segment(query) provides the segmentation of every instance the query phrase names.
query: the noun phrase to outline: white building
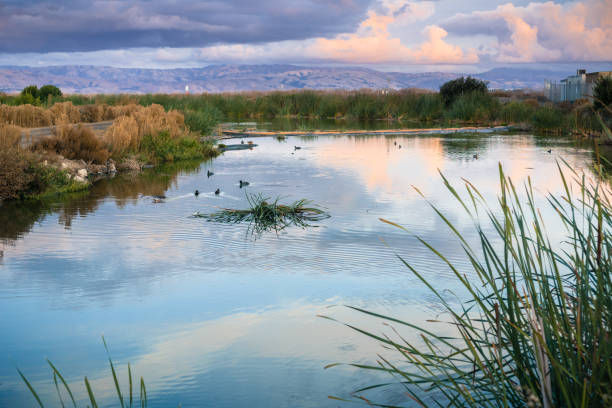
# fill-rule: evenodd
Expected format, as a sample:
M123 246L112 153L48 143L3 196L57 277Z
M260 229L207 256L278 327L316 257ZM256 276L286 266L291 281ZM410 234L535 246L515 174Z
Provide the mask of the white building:
M586 99L593 96L593 89L597 80L601 77L606 76L612 76L612 71L607 71L590 73L586 73L586 70L582 69L578 70L576 75L569 76L558 83L554 81L545 81L545 93L550 100L554 102L568 101L571 102L581 99Z

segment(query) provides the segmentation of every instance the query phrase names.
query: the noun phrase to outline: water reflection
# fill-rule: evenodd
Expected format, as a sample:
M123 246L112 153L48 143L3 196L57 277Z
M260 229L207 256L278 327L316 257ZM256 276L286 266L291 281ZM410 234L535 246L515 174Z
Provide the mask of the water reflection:
M587 172L593 164L592 148L564 139L540 139L527 135L398 136L291 138L282 143L273 138L258 138L256 149L228 152L208 164L161 169L99 181L89 193L55 202L20 205L8 203L0 209L1 238L6 245L0 279L0 406L14 406L30 397L13 369L14 361L43 389L54 392L44 360L45 356L57 363L73 383L88 375L102 396L114 393L99 335L104 334L120 367L130 360L148 382L152 406L207 405L222 407L245 406L335 406L326 395L347 396L350 391L377 380L346 368L322 371L322 366L335 361L367 361L381 350L377 344L336 324L314 317L322 312L365 327L372 322L327 306L331 304L352 304L419 323L436 313L436 304L394 256L400 254L420 270L430 274L436 286L462 296L444 264L431 258L412 236L378 221L382 217L400 223L438 248L469 277L469 266L458 243L449 240L448 229L411 186L415 185L444 210L467 240L474 238L471 222L450 198L438 175L438 168L458 186L463 176L473 182L488 199L496 198L499 161L519 186L529 176L542 193L562 190L556 167L559 157ZM254 241L245 238L246 225L214 224L190 217L193 213L246 207L245 191L292 201L307 197L328 210L333 216L311 229L290 228ZM379 400L394 403L402 395L384 394ZM562 236L560 226L546 224L552 236ZM151 195L167 195L164 203L153 203ZM250 186L240 188L239 180L249 180Z
M16 240L24 237L36 223L44 220L45 216L54 213L58 213L58 222L67 229L71 227L73 220L78 217L84 217L96 211L103 200L108 197L112 198L118 207L122 207L130 203L135 203L140 196L147 196L162 195L170 188L175 185L180 174L191 174L199 170L201 162L184 162L177 164L166 165L155 169L146 170L141 173L123 173L112 178L102 179L95 182L89 191L71 194L57 199L33 200L25 202L15 201L10 201L0 204L0 242L4 245L10 245Z

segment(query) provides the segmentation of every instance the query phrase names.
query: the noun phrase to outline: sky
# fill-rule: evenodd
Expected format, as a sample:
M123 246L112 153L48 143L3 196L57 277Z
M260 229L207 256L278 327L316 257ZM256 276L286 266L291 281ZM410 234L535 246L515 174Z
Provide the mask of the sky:
M561 64L612 62L612 0L552 1L442 0L430 1L378 0L216 0L0 0L0 65L25 65L36 66L77 64L153 68L199 67L214 64L264 64L335 65L365 66L377 69L407 71L473 69L513 65L551 66Z

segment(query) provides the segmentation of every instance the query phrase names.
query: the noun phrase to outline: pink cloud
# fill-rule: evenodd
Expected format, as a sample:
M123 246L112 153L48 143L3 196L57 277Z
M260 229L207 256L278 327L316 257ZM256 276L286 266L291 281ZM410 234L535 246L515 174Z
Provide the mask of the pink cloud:
M321 58L353 63L381 63L398 62L430 64L437 63L461 64L478 62L478 57L475 51L471 50L466 53L459 47L443 41L447 34L445 30L437 26L427 26L424 31L426 39L421 45L411 48L404 45L399 38L394 38L389 32L388 27L395 22L396 17L391 15L380 15L373 11L370 11L366 20L362 22L356 33L340 35L332 39L321 38L317 39L311 52Z
M585 1L561 4L550 1L543 3L530 3L523 7L516 6L510 3L499 6L494 10L473 12L469 14L460 14L440 24L454 34L469 36L480 34L495 35L498 43L494 47L494 58L501 62L526 62L570 60L575 61L609 61L612 57L612 0L583 0Z

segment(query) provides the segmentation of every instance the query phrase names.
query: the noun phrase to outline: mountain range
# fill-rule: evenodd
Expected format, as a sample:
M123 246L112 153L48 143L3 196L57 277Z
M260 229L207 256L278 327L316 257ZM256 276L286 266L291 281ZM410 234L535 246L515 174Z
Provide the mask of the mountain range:
M385 89L418 88L436 90L445 82L466 74L459 73L437 72L414 73L386 72L356 67L311 67L274 64L270 65L215 65L199 68L151 69L77 65L37 67L13 66L0 67L0 92L11 93L17 92L29 85L55 84L65 93L93 94L102 93L182 93L187 85L191 93L212 92L258 91L301 89L357 89L364 88ZM561 79L571 73L565 72L516 68L497 68L471 76L487 81L490 89L542 89L546 79Z

